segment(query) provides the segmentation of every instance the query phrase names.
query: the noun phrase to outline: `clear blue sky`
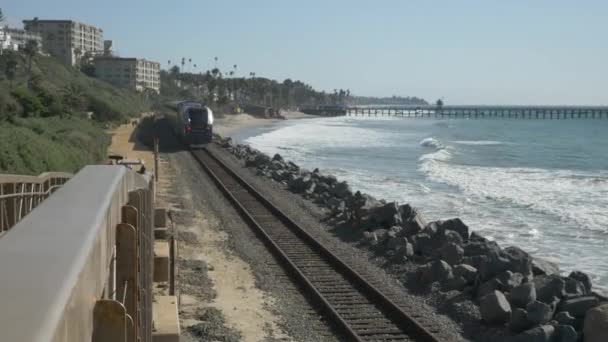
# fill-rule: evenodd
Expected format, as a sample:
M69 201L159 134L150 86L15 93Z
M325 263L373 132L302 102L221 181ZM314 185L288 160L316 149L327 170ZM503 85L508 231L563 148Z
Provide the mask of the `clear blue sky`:
M159 61L166 67L168 59L176 61L183 56L192 58L200 69L213 67L213 56L218 56L220 69L237 63L240 76L253 71L258 75L279 79L300 79L320 89L349 88L353 94L382 96L399 95L419 96L432 101L442 96L448 104L608 104L608 1L570 0L400 0L388 1L330 0L284 1L244 0L188 1L128 0L85 1L81 0L2 0L1 7L12 23L37 16L43 19L75 19L104 28L104 39L113 39L116 50L123 56L140 56Z

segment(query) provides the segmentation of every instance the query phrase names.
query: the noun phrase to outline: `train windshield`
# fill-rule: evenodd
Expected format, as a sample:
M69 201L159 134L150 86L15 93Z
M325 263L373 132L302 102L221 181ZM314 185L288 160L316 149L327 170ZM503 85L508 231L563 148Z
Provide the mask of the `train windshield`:
M195 127L206 127L209 122L208 121L208 114L206 109L202 108L192 108L188 110L190 126Z

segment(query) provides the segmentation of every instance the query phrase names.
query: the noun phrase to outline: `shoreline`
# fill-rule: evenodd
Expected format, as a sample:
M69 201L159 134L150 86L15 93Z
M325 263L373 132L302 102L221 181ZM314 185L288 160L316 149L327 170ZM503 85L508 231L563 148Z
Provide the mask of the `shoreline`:
M283 159L279 154L272 157L245 145L236 145L229 139L219 139L218 144L264 178L279 183L286 191L294 193L325 211L330 228L347 232L348 238L359 248L370 253L393 271L394 275L407 280L405 284L412 293L430 297L438 310L450 312L452 320L470 328L468 336L481 335L483 340L492 336L501 338L528 337L539 329L551 331L551 335L559 329L582 333L586 311L608 303L603 294L592 290L591 280L587 274L577 271L562 275L557 264L533 256L515 245L504 248L473 231L458 218L442 221L427 222L417 208L376 199L366 194L354 193L348 184L318 170L311 172ZM573 308L580 303L586 303L583 312ZM539 309L546 311L542 319L536 320ZM519 298L532 290L535 296ZM480 319L493 324L483 323L475 329ZM459 302L445 301L446 296Z
M246 113L231 115L226 115L223 117L216 119L214 125L214 132L225 137L232 137L237 135L241 135L249 131L260 128L271 127L283 122L290 120L297 120L319 118L316 116L294 111L285 111L280 114L286 119L270 118L259 118Z

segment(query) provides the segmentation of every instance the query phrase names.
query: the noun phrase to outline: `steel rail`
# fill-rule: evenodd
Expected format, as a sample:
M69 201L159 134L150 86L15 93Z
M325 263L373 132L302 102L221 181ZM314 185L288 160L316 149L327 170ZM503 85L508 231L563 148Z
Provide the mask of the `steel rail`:
M438 337L424 327L357 272L349 266L274 205L208 149L192 152L193 157L209 175L214 182L274 254L283 264L287 270L309 294L327 316L353 341L375 340L382 341L411 340L429 342L439 342ZM309 251L302 252L309 258L314 258L313 252L330 267L324 266L326 272L319 275L328 286L337 286L342 277L349 284L341 284L350 288L341 292L347 292L349 297L340 297L329 299L320 291L319 280L311 280L302 269L306 264L298 266L286 250L280 246L282 240L289 246L301 247L297 241L287 239L283 229L278 237L273 238L261 223L256 220L253 214L235 195L243 190L251 195L289 231L305 244ZM359 324L362 320L355 318L350 319L343 313L338 311L349 305L376 309L380 314L380 318L373 312L370 326L353 326L353 323ZM239 185L242 189L230 190L226 184L232 182ZM381 328L374 330L373 319L379 322ZM366 300L358 299L355 305L348 302L354 298L362 298ZM333 283L331 279L336 279L337 283Z

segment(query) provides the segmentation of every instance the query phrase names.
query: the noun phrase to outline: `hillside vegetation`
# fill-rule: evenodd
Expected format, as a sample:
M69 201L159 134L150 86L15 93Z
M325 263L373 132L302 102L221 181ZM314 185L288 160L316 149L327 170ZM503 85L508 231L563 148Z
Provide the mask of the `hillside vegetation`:
M47 171L62 171L75 172L84 165L101 161L105 155L110 140L105 131L109 127L128 120L128 118L147 110L148 106L140 95L126 90L116 88L106 83L87 76L74 67L65 66L51 57L25 53L5 53L0 56L0 173L37 174Z

